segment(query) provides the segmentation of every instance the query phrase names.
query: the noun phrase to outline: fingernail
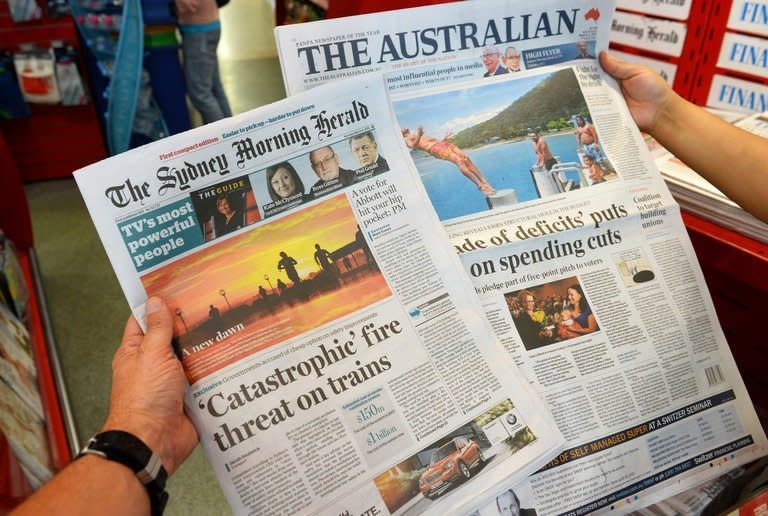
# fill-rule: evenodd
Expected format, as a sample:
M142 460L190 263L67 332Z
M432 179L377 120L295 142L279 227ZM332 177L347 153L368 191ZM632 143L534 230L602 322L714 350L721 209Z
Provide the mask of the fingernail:
M146 307L146 313L151 314L158 311L162 307L162 303L160 299L156 297L152 297L147 300Z

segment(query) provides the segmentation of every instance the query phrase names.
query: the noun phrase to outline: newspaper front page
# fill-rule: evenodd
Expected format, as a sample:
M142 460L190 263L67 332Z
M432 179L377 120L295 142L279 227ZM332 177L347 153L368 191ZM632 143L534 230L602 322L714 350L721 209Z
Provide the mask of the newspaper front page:
M660 176L614 82L605 76L595 59L573 59L568 63L464 81L394 90L392 101L403 137L425 189L480 296L487 318L517 365L546 398L569 447L524 483L506 482L472 514L556 514L632 511L689 488L767 453L766 439L724 338L677 206ZM468 3L469 14L458 5L392 13L401 23L389 35L391 39L437 27L460 27L469 24L488 26L491 19L550 19L557 7L544 3L540 10L507 3L505 9L486 9L487 3ZM350 26L360 33L368 31L367 17L356 17L323 26L323 37L339 41ZM286 44L299 41L290 28L276 30L281 57L305 55ZM310 81L298 64L284 63L286 82L298 90ZM613 5L597 3L584 12L610 12ZM534 43L548 49L551 43L544 38ZM597 49L607 48L597 33Z
M485 0L481 3L459 2L314 22L310 24L280 26L274 30L287 94L291 95L330 81L376 72L384 73L390 93L400 92L438 86L479 77L490 77L583 59L594 58L599 50L607 48L611 17L615 6L613 1L577 1L543 0L534 3L505 0Z
M370 77L349 83L333 85L139 148L76 172L75 177L134 314L143 321L146 297L160 294L175 312L174 346L187 374L186 407L228 500L236 514L430 514L476 504L478 495L509 475L522 480L562 450L563 440L537 392L516 370L486 321L467 278L413 172L396 128L382 77Z

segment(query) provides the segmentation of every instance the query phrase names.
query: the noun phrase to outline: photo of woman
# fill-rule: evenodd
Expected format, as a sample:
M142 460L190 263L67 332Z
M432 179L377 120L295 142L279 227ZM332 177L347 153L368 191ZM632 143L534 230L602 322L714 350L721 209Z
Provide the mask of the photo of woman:
M216 198L216 205L217 213L214 217L214 225L216 237L232 232L245 226L245 219L243 211L231 203L228 195L222 194Z
M579 326L573 325L568 329L572 332L581 335L592 333L598 330L599 328L593 313L586 300L581 285L576 283L568 287L567 292L567 298L571 315L574 321Z
M288 162L282 162L268 168L266 177L269 194L272 201L278 201L290 198L300 194L303 196L305 189L304 184L293 166Z

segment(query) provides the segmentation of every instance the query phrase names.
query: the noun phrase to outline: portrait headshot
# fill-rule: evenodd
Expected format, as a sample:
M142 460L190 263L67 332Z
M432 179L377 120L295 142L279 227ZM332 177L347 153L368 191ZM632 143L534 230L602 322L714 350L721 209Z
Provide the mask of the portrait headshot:
M303 182L296 171L292 164L288 162L282 162L267 168L266 176L267 184L267 188L272 201L280 201L293 198L305 194L305 188Z
M577 55L576 58L578 59L595 58L595 57L589 48L589 42L584 40L580 40L576 42Z
M234 232L258 221L261 217L249 177L240 177L200 189L191 193L191 199L202 230L204 240L209 241Z
M509 73L508 71L501 63L501 55L499 49L495 46L488 46L483 49L481 59L486 71L482 77L487 77Z
M310 193L315 197L326 194L353 183L355 176L354 171L342 168L340 165L338 155L331 146L324 146L310 152L309 155L310 166L318 178L317 182L311 187Z
M272 165L266 169L266 173L262 180L271 202L263 204L264 216L267 217L280 213L293 208L301 204L309 198L303 181L293 164L287 161ZM264 193L262 189L261 196Z
M227 194L220 194L216 199L216 208L217 212L214 216L214 221L215 235L220 236L232 232L245 226L245 220L244 211L240 205L241 203L237 201L231 196Z
M513 490L508 489L496 497L496 504L499 516L536 516L537 512L533 509L527 508L522 508L518 497Z
M372 131L366 131L366 132L350 137L349 140L350 149L358 163L359 168L357 172L358 178L363 177L368 177L372 175L377 175L389 170L388 164L385 158L379 153L378 145Z
M505 51L503 61L505 66L509 72L517 72L521 71L521 56L515 47L508 47Z

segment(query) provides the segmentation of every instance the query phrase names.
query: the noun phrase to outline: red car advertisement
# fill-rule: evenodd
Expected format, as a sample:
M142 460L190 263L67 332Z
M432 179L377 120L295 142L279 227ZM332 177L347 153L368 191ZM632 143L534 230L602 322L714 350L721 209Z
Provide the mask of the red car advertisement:
M420 492L426 497L432 499L446 490L454 483L470 478L471 470L482 464L482 458L479 447L474 440L461 437L456 437L433 452L429 465L420 478L419 483Z

